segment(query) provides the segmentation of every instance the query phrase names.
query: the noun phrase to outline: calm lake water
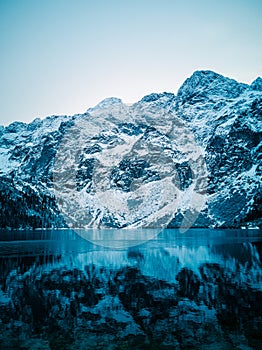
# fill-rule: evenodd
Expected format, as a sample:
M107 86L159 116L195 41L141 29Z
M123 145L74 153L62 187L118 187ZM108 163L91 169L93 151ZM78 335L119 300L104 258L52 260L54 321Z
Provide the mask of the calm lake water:
M192 229L181 235L178 230L165 230L161 232L145 230L130 233L130 239L123 239L128 231L108 230L89 233L81 232L76 233L70 230L39 231L0 231L0 349L176 349L262 349L262 230L208 230ZM82 238L83 237L94 240L95 244Z

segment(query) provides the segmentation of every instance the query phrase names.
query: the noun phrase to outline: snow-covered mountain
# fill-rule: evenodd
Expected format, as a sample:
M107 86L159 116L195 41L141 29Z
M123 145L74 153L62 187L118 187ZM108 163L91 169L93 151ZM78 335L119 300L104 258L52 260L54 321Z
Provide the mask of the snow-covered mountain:
M171 93L155 93L144 97L138 102L130 106L115 98L106 99L85 113L72 116L51 116L42 120L36 119L30 124L15 122L6 127L0 127L0 227L119 227L123 228L179 226L221 227L262 226L261 164L262 110L262 79L258 78L249 86L210 71L197 71L183 83L176 96Z

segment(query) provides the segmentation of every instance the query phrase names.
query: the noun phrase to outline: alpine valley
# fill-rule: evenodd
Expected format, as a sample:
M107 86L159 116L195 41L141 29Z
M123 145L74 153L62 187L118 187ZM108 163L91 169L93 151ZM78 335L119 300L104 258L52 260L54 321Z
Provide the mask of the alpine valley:
M262 166L262 79L258 78L249 86L210 71L196 71L179 89L177 95L170 93L152 93L133 105L127 105L117 98L108 98L86 112L72 116L50 116L42 120L38 118L30 123L15 122L7 126L0 126L0 228L21 228L106 227L122 228L127 227L182 227L188 222L194 227L217 228L262 227L262 195L261 188Z

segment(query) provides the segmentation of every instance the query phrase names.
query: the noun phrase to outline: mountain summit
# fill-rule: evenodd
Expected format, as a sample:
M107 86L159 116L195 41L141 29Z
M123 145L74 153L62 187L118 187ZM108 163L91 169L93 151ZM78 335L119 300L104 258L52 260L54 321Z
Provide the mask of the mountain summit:
M183 103L187 101L192 101L192 103L197 100L203 98L225 98L229 99L238 97L242 93L248 88L248 85L242 83L238 83L237 81L223 76L219 74L212 71L198 71L194 72L192 76L187 79L186 80L178 91L177 98L178 98L178 102Z
M258 77L253 83L252 81L251 87L252 89L258 91L262 91L262 78L260 77Z

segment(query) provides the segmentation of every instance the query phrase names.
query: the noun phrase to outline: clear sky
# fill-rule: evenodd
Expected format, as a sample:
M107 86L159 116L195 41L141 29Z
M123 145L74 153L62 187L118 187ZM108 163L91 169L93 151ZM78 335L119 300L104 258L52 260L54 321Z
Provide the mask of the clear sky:
M116 96L128 103L135 102L148 93L166 91L175 93L184 80L196 70L209 69L244 82L251 83L257 76L262 75L262 0L24 0L0 0L0 124L7 124L15 120L30 121L37 117L55 114L65 114L69 115L83 112L106 97Z

